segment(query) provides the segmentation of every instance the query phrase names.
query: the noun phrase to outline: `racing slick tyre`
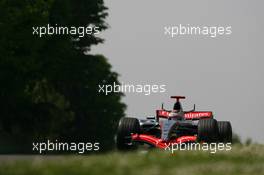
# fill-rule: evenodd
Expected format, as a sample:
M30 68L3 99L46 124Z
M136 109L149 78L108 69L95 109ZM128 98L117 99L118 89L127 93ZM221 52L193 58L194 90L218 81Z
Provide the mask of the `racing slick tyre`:
M219 138L219 131L217 123L218 122L214 119L200 119L198 123L198 141L209 142L207 143L217 142Z
M230 122L226 121L218 121L219 135L220 142L227 143L233 142L232 141L232 127Z
M117 149L122 150L129 150L136 149L137 147L137 145L133 144L131 141L131 133L138 134L140 133L140 127L139 120L135 118L124 117L120 119L117 132L116 139L116 143Z

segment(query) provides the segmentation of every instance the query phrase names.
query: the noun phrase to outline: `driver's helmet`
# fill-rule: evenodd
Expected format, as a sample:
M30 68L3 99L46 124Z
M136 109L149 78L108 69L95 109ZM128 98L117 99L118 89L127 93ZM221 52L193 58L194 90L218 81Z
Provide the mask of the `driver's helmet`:
M182 120L183 118L183 112L182 107L180 102L175 102L173 109L170 113L169 115L170 117L178 120Z

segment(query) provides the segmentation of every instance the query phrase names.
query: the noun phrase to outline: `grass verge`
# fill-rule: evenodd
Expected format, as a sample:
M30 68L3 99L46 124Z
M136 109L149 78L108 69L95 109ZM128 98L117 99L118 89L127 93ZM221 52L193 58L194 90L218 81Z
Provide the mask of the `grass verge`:
M0 175L125 175L178 175L192 175L190 174L201 175L207 174L214 175L264 175L264 145L252 145L250 146L233 146L232 150L227 152L225 151L212 154L208 152L198 151L178 151L173 154L168 152L155 150L149 151L140 151L124 153L122 152L115 152L99 155L87 155L79 156L75 155L59 156L5 156L0 159Z

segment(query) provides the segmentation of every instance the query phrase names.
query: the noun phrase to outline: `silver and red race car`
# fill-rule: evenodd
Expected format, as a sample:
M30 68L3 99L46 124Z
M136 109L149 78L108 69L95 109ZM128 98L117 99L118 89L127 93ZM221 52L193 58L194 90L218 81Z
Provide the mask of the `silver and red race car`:
M162 105L161 109L156 110L156 116L152 117L148 117L145 119L141 119L126 117L120 119L117 131L116 138L116 145L119 150L127 150L137 148L138 145L146 144L152 146L150 147L166 148L168 144L188 143L193 142L201 142L214 143L219 142L228 143L232 141L232 129L230 121L218 121L213 118L213 113L210 111L195 111L195 104L193 109L189 111L183 111L180 99L185 99L185 96L171 96L171 98L176 99L176 102L174 103L173 110L165 110Z

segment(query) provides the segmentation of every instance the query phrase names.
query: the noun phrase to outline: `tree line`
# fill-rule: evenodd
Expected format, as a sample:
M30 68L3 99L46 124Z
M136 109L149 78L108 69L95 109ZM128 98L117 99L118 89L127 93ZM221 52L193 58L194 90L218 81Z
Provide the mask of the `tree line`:
M103 55L93 55L89 53L91 46L103 43L103 39L94 35L86 35L84 38L77 35L46 35L41 38L32 34L32 27L36 26L53 25L73 27L86 26L98 26L101 31L106 30L108 26L105 20L108 14L105 6L103 0L10 0L0 0L0 117L0 153L7 153L17 152L19 153L30 152L32 148L32 142L48 139L54 139L71 142L86 141L99 141L101 150L108 150L113 148L115 130L119 119L124 116L125 104L121 103L122 93L111 93L107 95L97 93L99 84L109 84L118 83L118 74L111 70L111 66L107 60Z

